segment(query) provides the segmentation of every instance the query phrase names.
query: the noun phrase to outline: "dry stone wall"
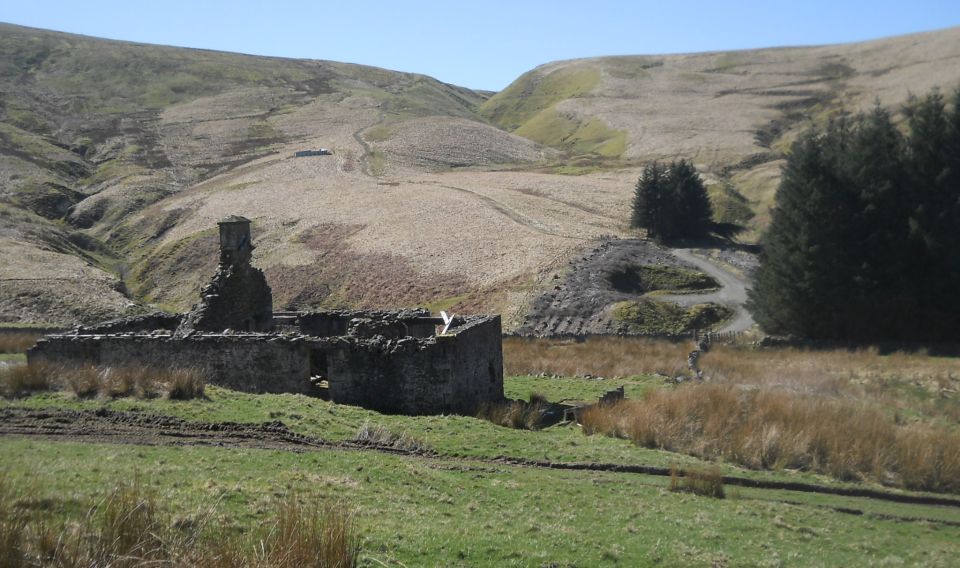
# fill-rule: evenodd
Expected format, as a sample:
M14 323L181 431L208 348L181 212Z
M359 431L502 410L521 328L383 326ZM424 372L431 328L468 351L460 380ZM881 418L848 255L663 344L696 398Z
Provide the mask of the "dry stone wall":
M306 347L302 341L272 340L268 337L252 335L195 335L186 340L176 339L170 335L104 335L52 336L39 342L28 354L29 363L45 362L62 366L87 365L121 368L128 367L193 368L206 370L211 383L241 391L257 393L284 393L316 394L316 389L309 381L309 364Z
M391 342L372 340L365 342L362 349L350 344L339 344L328 352L330 399L347 404L355 404L383 412L411 414L442 413L474 413L481 403L503 400L503 366L500 317L496 316L478 316L450 334L427 339L406 338Z

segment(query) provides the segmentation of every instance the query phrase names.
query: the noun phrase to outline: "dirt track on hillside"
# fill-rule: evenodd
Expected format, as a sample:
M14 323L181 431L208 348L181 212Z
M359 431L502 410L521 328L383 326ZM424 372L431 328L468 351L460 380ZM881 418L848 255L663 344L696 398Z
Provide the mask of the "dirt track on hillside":
M695 255L691 249L675 249L671 251L680 261L690 264L715 279L721 286L719 290L704 294L682 294L662 296L657 300L674 302L684 306L690 306L702 303L717 303L728 307L734 310L734 314L718 332L737 332L749 330L754 324L752 316L745 308L748 287L745 280L720 266L710 260Z

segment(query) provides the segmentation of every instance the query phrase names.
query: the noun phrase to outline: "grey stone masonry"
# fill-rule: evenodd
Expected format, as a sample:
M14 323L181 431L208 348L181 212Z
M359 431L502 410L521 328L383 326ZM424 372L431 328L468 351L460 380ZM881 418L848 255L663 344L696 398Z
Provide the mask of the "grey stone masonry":
M192 368L205 371L210 383L242 391L323 395L338 403L357 405L384 412L413 414L474 413L482 403L503 401L503 364L500 316L492 315L453 316L444 333L437 332L447 322L424 309L397 310L345 310L273 313L271 291L262 272L251 265L250 220L232 216L220 222L220 263L212 281L201 291L201 301L185 315L156 313L47 336L27 352L28 363L73 366Z
M272 330L272 292L262 271L254 267L250 263L253 246L250 233L250 221L242 217L232 216L218 223L220 232L220 261L216 272L210 283L202 289L200 302L192 307L177 330L176 335L182 337L193 331L217 332L227 329L250 332Z

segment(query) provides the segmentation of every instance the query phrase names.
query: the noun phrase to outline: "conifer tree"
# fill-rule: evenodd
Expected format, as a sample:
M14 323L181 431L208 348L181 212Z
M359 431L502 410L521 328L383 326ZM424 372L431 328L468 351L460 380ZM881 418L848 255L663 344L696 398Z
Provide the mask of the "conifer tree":
M838 244L843 242L845 197L835 157L846 144L846 129L843 123L831 124L825 133L809 132L795 143L783 173L770 226L765 236L763 251L748 302L748 306L763 329L771 333L823 338L834 336L839 323L835 319L842 302L846 256Z
M668 181L667 186L673 191L676 208L676 213L672 232L674 236L704 236L712 226L712 208L705 186L693 164L685 160L679 160L671 163L668 169Z
M905 136L893 123L890 114L879 107L853 121L839 120L822 131L812 130L796 141L787 160L748 305L760 325L768 332L834 340L955 340L960 329L960 186L960 91L954 95L950 111L937 90L923 98L911 101L905 109L908 130Z
M913 205L909 220L911 250L908 267L911 294L918 299L917 315L931 331L940 335L957 332L960 324L960 301L957 291L960 286L960 157L957 152L960 147L960 93L955 93L951 112L947 111L944 97L935 90L922 99L913 101L907 109L909 136L906 155L907 174L909 181L909 197Z
M685 160L671 162L667 167L656 161L645 166L635 188L631 221L633 227L646 229L650 238L660 240L678 237L701 236L707 233L712 225L712 210L706 189L694 166Z
M664 167L658 162L653 162L645 166L635 187L631 221L631 227L646 229L649 237L657 240L664 236L664 229L669 221L668 202L665 185L667 180L667 175Z

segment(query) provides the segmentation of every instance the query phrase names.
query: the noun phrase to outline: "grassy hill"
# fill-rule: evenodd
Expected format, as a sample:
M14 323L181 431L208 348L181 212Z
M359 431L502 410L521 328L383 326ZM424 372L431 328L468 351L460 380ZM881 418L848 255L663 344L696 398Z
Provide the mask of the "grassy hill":
M480 114L498 126L542 144L564 150L574 162L610 166L612 157L626 165L654 159L691 158L716 181L727 181L752 203L757 214L752 227L760 230L768 220L767 214L779 177L780 160L798 133L839 113L866 110L877 102L896 109L912 94L924 94L934 87L950 90L960 86L960 27L946 30L847 45L769 49L679 55L607 57L556 62L533 69L481 105Z
M868 107L877 97L891 107L938 84L946 90L960 84L960 28L853 45L684 55L600 58L551 63L528 72L495 96L450 85L425 76L327 61L282 59L112 41L0 24L0 320L69 324L136 312L149 303L168 309L187 309L213 268L216 219L238 213L254 220L257 264L267 270L278 307L392 306L417 304L460 311L493 310L504 313L508 327L520 321L528 305L572 259L603 235L629 236L627 207L639 167L648 159L688 156L706 173L717 209L730 218L749 219L752 240L766 224L784 152L798 131L837 112ZM330 147L334 156L294 160L295 150Z

